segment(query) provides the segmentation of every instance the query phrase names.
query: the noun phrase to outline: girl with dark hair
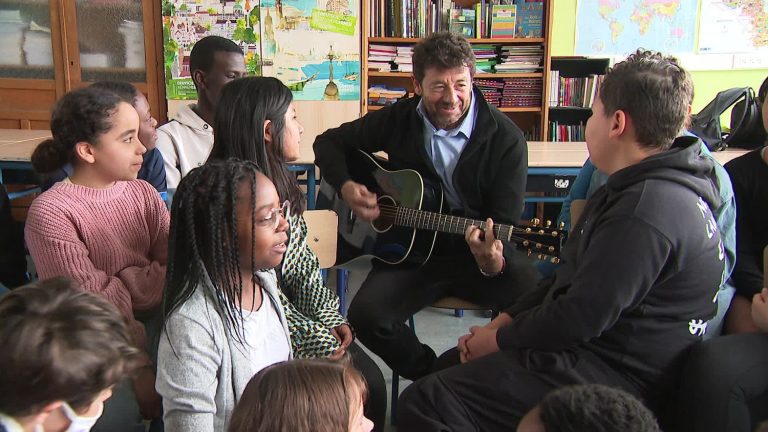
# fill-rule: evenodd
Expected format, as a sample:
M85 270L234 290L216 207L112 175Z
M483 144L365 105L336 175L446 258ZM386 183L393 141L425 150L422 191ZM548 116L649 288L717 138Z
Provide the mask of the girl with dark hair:
M278 364L265 368L251 379L233 413L229 432L299 432L304 431L327 432L370 432L374 424L363 415L363 403L366 391L365 381L358 371L340 362L335 362L320 360L298 360Z
M294 352L296 358L324 358L339 359L348 351L351 355L353 363L363 374L367 381L370 396L365 415L373 420L378 430L383 430L386 413L386 387L381 371L372 359L353 341L354 337L350 325L339 312L339 297L323 283L317 258L309 247L307 241L307 227L303 215L305 200L294 175L288 171L286 164L299 158L299 144L303 128L297 119L291 91L279 79L268 77L247 77L230 82L223 88L215 116L215 142L209 161L232 157L255 162L273 182L281 198L290 200L292 206L289 220L288 247L283 261L277 269Z
M126 319L135 344L143 353L139 369L131 382L117 388L95 430L123 431L141 423L142 419L159 417L161 402L154 388L153 353L153 319L160 304L165 276L169 219L167 208L157 193L148 183L135 180L146 150L138 138L139 118L135 108L110 91L91 87L68 92L54 107L51 122L52 138L40 144L32 155L32 166L40 173L54 172L69 162L74 170L64 181L57 183L35 200L29 210L25 230L25 238L40 277L68 276L74 279L82 289L101 295L114 304Z
M169 253L169 265L163 304L164 326L159 345L157 388L163 398L165 429L177 432L209 432L226 430L236 403L251 377L264 367L292 358L288 329L273 268L279 265L286 250L289 202L281 204L273 184L258 169L255 163L232 159L211 162L191 171L180 183L173 200Z
M99 81L90 86L110 91L135 108L139 116L140 123L137 137L147 150L143 155L143 163L137 175L138 179L144 180L151 184L161 195L165 200L167 196L167 189L165 169L162 156L155 146L157 139L156 127L158 122L152 117L149 104L145 96L131 83L116 81ZM74 171L70 163L48 176L42 184L43 191L49 189L54 183L64 180Z

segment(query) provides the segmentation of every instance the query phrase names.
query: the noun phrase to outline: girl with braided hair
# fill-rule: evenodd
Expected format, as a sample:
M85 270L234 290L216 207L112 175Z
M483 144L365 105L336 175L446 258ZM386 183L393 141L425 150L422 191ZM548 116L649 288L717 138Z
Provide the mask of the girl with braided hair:
M180 183L172 204L168 271L163 306L164 324L158 351L157 389L163 398L165 429L177 432L209 432L226 430L236 403L252 376L264 367L292 358L289 334L274 270L280 263L286 250L289 202L281 204L274 186L253 162L230 159L208 163L191 171Z
M152 362L156 345L151 341L159 325L157 321L166 269L169 216L166 206L155 189L146 181L136 180L146 149L139 140L140 119L134 107L109 90L90 87L68 92L55 104L51 119L52 138L40 143L32 155L32 165L38 173L53 173L69 162L72 166L71 174L38 197L30 207L25 228L25 238L40 278L64 276L74 279L83 290L102 296L116 306L126 320L134 343L143 353L134 377L117 386L94 430L99 431L130 431L143 426L142 419L160 418L161 402L154 388L155 374Z
M299 145L303 129L297 118L291 91L278 79L271 77L246 77L230 82L222 90L214 121L215 139L209 162L233 157L244 160L254 161L274 184L280 197L292 203L289 220L288 247L283 261L276 269L280 279L281 298L286 315L295 358L329 358L337 360L349 353L354 365L365 377L369 390L369 398L365 408L365 415L374 421L377 432L384 429L387 399L386 386L381 371L373 360L355 343L352 330L345 317L339 313L339 299L335 292L324 285L319 269L318 259L307 244L307 228L303 215L305 199L294 174L288 171L286 164L300 157Z

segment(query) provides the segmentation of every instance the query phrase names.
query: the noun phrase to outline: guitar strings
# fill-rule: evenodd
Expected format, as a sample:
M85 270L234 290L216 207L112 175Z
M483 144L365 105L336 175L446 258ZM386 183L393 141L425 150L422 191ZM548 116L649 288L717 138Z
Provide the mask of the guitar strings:
M397 219L398 216L419 218L434 223L440 223L446 226L445 222L431 219L444 218L457 223L449 222L447 224L448 226L456 225L457 227L463 224L465 228L471 225L479 226L480 228L485 229L486 222L444 214L413 209L405 207L378 204L382 215ZM513 225L499 224L494 226L500 229L509 227L513 233L544 235L554 237L559 235L556 230L552 230L540 228L546 232L541 233L531 228L520 228ZM473 223L458 223L460 220L464 220Z

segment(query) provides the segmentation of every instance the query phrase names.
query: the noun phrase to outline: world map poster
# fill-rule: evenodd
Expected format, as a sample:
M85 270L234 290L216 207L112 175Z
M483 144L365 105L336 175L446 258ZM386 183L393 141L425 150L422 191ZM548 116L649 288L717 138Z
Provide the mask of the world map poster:
M706 0L702 2L699 41L699 53L704 54L724 53L761 52L768 56L768 0Z
M577 4L577 21L575 53L581 55L602 55L606 56L627 55L640 47L672 54L687 53L693 52L695 47L695 32L699 2L690 0L579 0Z

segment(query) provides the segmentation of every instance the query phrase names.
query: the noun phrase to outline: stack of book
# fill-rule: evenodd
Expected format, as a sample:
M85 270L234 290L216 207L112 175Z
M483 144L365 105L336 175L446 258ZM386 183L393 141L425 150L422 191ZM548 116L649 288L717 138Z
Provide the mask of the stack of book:
M508 78L504 80L504 85L500 107L504 108L519 107L534 107L541 106L542 92L542 85L543 83L541 78Z
M494 45L482 44L473 44L472 49L476 58L476 68L478 72L489 73L493 73L493 68L498 62L498 54Z
M519 46L502 46L499 55L500 63L495 66L495 71L499 73L525 73L538 72L542 70L543 55L543 47L534 45L530 46L521 45Z
M390 105L407 96L407 92L405 88L397 87L388 88L385 84L374 84L368 88L367 92L368 94L368 105L374 105L381 106Z
M480 90L487 102L492 105L499 107L501 103L502 95L502 91L504 87L504 83L503 80L495 79L474 79L474 83Z
M370 43L368 51L368 69L373 70L387 72L391 70L393 62L397 56L397 47L395 46Z
M396 56L394 60L398 72L412 72L413 70L412 60L413 46L396 46Z

